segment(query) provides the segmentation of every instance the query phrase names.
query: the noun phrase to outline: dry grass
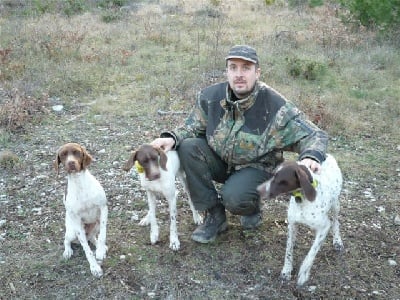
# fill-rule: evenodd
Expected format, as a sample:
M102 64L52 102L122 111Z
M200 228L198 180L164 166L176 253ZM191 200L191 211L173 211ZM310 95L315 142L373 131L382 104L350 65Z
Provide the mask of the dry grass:
M314 9L291 10L280 0L273 6L265 6L265 1L203 0L197 1L159 0L155 1L133 1L121 10L104 11L96 9L67 18L54 12L34 17L1 14L0 57L0 150L8 149L18 157L17 168L0 168L0 222L0 265L0 298L18 298L179 299L250 299L395 298L400 294L398 283L399 269L388 265L387 259L398 260L399 231L392 220L398 214L399 138L400 107L397 102L400 89L399 50L386 43L377 43L372 32L354 31L341 23L334 6L328 5ZM146 207L137 179L126 175L120 167L128 156L130 147L152 140L162 129L174 127L184 119L185 114L158 115L157 110L189 112L199 88L224 79L224 57L229 47L237 43L249 43L257 48L261 61L262 79L293 101L331 135L329 151L336 155L345 176L345 186L342 198L342 227L346 250L342 257L335 256L326 242L313 268L310 290L298 291L292 282L282 287L278 279L285 245L285 201L265 203L264 221L261 230L251 233L241 230L237 218L230 216L231 229L212 245L197 245L190 240L190 232L194 229L184 203L179 205L182 251L173 254L168 248L167 229L163 226L160 244L149 246L148 228L138 227L131 217L143 215ZM62 262L63 208L61 200L65 182L55 176L50 166L57 148L66 141L76 141L85 145L95 158L91 170L105 186L110 206L110 216L108 242L110 249L104 266L105 276L100 280L92 278L82 251L77 251L71 261ZM302 68L310 63L321 64L312 81L307 79ZM160 221L166 226L168 219L166 203L160 203ZM292 61L300 62L301 76L289 75ZM301 238L298 251L304 255L307 249L308 234ZM114 22L104 23L103 18L107 12L118 15ZM56 114L50 107L63 103L65 110ZM25 127L25 133L11 129Z
M9 95L5 95L0 107L0 126L11 132L20 132L26 130L30 125L40 121L44 115L48 113L48 109L46 107L48 104L48 95L44 94L41 98L36 98L22 94L17 89L13 89Z
M48 14L21 22L20 18L3 21L2 50L2 66L0 77L6 90L17 88L28 95L36 96L45 93L66 103L73 101L92 103L93 112L121 115L141 115L147 111L154 113L159 109L165 110L188 109L192 106L196 92L200 87L223 78L224 63L221 59L232 44L248 42L257 48L262 63L263 79L317 118L320 124L335 135L348 128L358 131L366 125L355 117L370 104L364 104L367 92L380 99L380 90L396 96L398 85L392 85L391 78L399 78L395 62L399 57L399 53L389 46L376 44L369 32L352 32L337 19L338 9L332 5L310 10L303 8L299 11L290 10L280 2L275 6L267 6L261 1L240 2L234 1L196 1L190 2L159 1L158 3L128 7L121 14L121 20L111 23L102 23L98 14L90 12L68 18L53 14ZM298 78L291 76L294 61L304 62ZM350 110L356 115L350 122L344 117ZM307 70L310 65L316 66L311 76ZM390 97L388 105L392 105L394 98ZM320 120L322 114L326 119Z

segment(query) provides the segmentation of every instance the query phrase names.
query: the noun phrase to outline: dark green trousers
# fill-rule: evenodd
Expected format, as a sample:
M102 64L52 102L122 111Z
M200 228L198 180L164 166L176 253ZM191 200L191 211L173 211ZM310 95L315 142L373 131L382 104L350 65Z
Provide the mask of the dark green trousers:
M188 186L192 201L196 209L200 211L204 211L220 203L224 205L227 210L236 215L251 215L260 211L260 198L256 189L258 185L270 178L271 174L265 171L249 167L236 171L228 172L227 165L208 145L206 140L201 138L187 138L181 143L177 150L180 158L181 164L186 173L187 177ZM218 194L214 182L223 183L222 187Z

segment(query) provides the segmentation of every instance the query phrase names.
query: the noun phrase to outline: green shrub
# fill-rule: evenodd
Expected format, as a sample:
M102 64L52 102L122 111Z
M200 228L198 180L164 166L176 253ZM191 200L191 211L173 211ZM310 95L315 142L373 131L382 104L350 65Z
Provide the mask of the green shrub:
M117 21L121 19L121 15L117 12L113 11L107 11L103 13L101 17L101 20L106 23L109 23Z
M64 5L63 12L68 16L70 16L83 13L85 10L85 1L83 0L67 0Z
M39 15L47 13L54 11L54 10L56 6L56 2L53 0L34 0L33 2L33 6L35 10Z
M400 0L340 0L340 3L349 10L352 16L356 19L364 26L371 28L379 27L384 30L389 29L395 29L400 23Z
M291 58L287 57L286 59L288 72L291 76L296 78L298 77L303 78L307 80L314 80L321 79L324 73L326 68L324 64L315 61L297 58L296 56Z
M98 7L105 9L109 8L120 7L121 7L127 4L129 2L126 0L102 0L98 2Z
M299 7L304 6L315 7L320 6L324 4L324 0L288 0L288 2L289 6L294 7ZM267 4L268 0L266 2Z

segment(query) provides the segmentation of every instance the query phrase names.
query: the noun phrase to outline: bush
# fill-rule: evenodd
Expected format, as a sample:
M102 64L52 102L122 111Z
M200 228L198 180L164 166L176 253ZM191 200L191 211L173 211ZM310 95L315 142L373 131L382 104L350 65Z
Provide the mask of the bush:
M85 10L85 1L83 0L67 0L66 2L65 0L63 11L65 14L66 15L70 17L71 16L83 13Z
M0 126L5 128L8 132L20 132L25 130L27 126L31 125L35 121L39 121L46 112L47 111L45 107L48 101L48 95L44 95L40 98L36 98L22 94L15 88L10 94L11 94L0 106Z
M400 25L400 0L382 0L378 1L374 0L340 0L340 3L349 10L353 17L359 21L362 25L371 28L379 27L380 29L385 30L396 29L397 26Z
M314 80L321 79L326 69L324 64L315 61L302 59L295 57L290 57L292 58L287 57L286 59L288 72L291 76L295 78L299 77L308 80Z
M12 152L7 150L2 150L4 151L0 151L0 168L7 169L12 169L16 167L20 163L20 159L17 155Z

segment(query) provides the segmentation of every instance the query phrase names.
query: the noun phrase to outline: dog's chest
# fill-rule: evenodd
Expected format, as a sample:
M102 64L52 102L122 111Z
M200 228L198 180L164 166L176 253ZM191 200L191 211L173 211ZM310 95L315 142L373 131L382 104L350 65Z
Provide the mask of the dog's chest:
M141 173L140 176L141 186L145 189L149 191L151 191L158 194L163 194L167 191L171 190L172 187L174 190L175 182L175 178L174 174L161 170L161 176L160 178L156 180L150 181L145 177L144 173Z
M310 201L306 199L302 199L301 202L296 202L295 197L291 196L288 212L288 219L291 221L306 224L313 228L325 220L327 214L328 214L332 204L328 201L324 201L325 199L318 198L314 201Z
M100 207L106 205L106 198L104 190L96 179L88 173L81 174L74 174L68 177L68 185L65 199L65 203L66 210L80 217L80 218L89 222L97 218L100 213Z

